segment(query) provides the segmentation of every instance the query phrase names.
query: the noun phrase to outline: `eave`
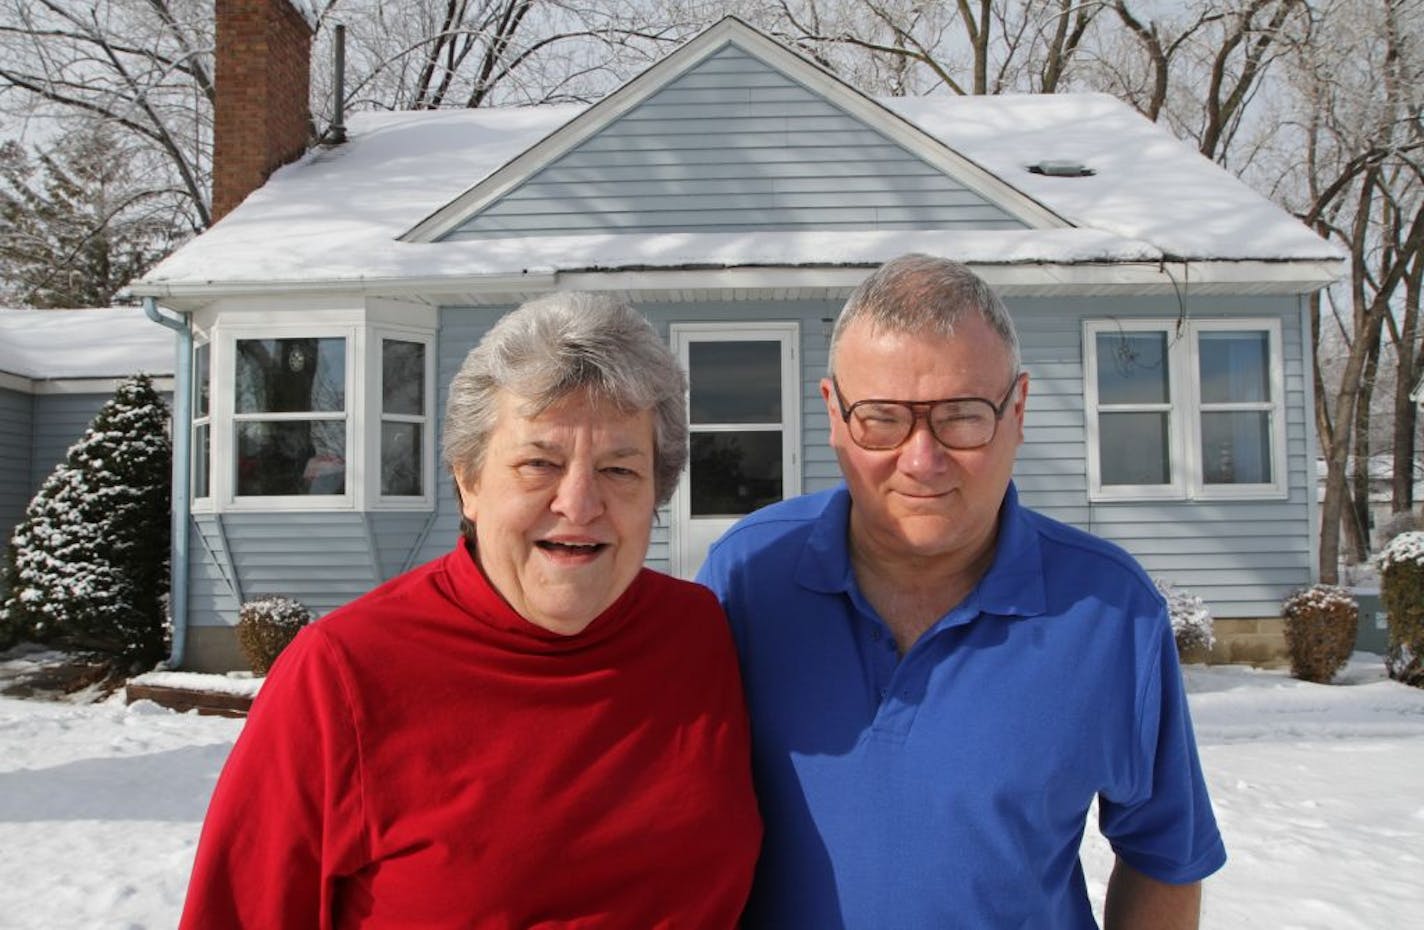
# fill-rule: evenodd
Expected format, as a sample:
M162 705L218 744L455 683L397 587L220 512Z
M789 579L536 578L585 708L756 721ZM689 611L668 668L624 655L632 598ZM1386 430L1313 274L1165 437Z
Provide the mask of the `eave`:
M375 277L261 281L147 282L133 285L130 292L136 297L153 297L169 309L188 313L223 299L270 296L405 299L442 307L507 304L552 291L593 290L617 293L633 301L685 302L690 301L832 299L846 296L879 262L835 264L765 265L572 267L563 269L540 268L514 273L387 278ZM970 266L1004 297L1167 295L1279 295L1311 293L1337 280L1344 270L1338 260L1235 261L1208 260L1131 262L970 262Z

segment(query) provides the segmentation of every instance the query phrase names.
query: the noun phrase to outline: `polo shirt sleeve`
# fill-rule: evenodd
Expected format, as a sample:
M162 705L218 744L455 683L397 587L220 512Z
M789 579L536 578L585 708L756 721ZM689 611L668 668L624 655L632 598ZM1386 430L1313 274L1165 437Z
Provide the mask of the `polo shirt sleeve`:
M258 927L270 930L331 928L339 879L359 866L368 847L360 792L358 744L344 666L322 630L309 626L283 651L264 682L250 714L220 776L205 819L179 930L232 930Z
M1129 750L1134 754L1132 786L1122 797L1099 797L1100 827L1118 856L1135 869L1160 881L1176 884L1195 883L1220 868L1226 860L1225 850L1212 810L1195 743L1182 675L1170 626L1164 618L1143 662L1138 698L1137 741Z

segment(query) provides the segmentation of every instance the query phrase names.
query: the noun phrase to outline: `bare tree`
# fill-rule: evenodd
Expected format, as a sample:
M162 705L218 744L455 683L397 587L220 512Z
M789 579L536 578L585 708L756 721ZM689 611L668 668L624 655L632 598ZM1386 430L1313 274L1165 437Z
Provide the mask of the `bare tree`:
M329 0L319 19L316 60L326 62L332 23L341 22L346 28L348 47L347 106L354 109L405 110L594 100L602 96L695 31L697 25L675 18L665 20L647 17L634 0L583 3L572 0ZM329 108L329 75L321 68L313 70L319 110Z
M189 230L199 230L209 225L212 79L211 68L212 0L0 0L0 111L15 117L42 115L59 117L64 128L98 120L120 129L142 146L139 155L160 180L153 189L171 199Z
M1303 89L1304 183L1310 198L1302 217L1323 234L1343 244L1350 253L1350 280L1340 291L1350 346L1337 386L1328 389L1316 359L1316 427L1327 468L1321 525L1320 574L1326 582L1338 579L1341 518L1352 510L1346 469L1352 449L1367 459L1369 450L1357 440L1362 405L1369 397L1368 367L1385 325L1398 326L1396 312L1424 244L1424 198L1421 194L1418 69L1417 29L1404 28L1406 15L1418 15L1406 0L1390 0L1381 11L1347 1L1331 10L1336 15L1320 19L1323 40L1302 49L1296 64L1296 85Z

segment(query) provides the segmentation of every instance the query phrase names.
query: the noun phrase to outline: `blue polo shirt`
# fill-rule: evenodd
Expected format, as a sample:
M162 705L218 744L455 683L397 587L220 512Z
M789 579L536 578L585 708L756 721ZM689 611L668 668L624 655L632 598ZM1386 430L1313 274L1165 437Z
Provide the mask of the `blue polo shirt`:
M865 600L854 580L846 544L850 498L844 486L770 506L738 523L713 546L698 578L719 594L734 628L752 720L755 776L767 832L744 926L785 930L964 928L1096 928L1078 855L1089 804L1099 798L1099 826L1121 859L1145 874L1172 883L1194 882L1220 868L1226 858L1200 769L1165 603L1137 563L1114 545L1020 507L1012 485L1001 509L995 559L976 588L900 657L888 628Z

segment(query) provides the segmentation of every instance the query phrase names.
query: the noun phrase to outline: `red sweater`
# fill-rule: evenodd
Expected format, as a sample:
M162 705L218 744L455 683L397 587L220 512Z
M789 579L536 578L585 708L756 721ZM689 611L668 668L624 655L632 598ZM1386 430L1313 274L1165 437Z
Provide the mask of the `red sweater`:
M727 928L735 925L748 891L762 833L749 770L748 730L733 646L718 603L706 589L648 571L582 633L566 638L526 622L503 603L464 547L406 574L307 627L283 653L263 687L218 782L202 833L181 925L182 930L360 928Z

